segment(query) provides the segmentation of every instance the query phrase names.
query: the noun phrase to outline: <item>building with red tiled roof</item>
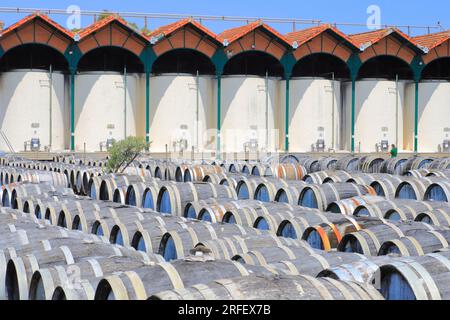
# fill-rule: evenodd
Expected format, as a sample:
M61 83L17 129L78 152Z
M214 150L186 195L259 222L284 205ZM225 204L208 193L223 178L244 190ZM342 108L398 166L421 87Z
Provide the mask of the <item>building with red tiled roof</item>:
M17 46L25 44L40 43L50 46L62 53L65 52L72 42L73 38L73 33L58 24L45 15L40 13L35 13L22 19L16 23L1 31L0 46L4 51L6 51Z
M217 35L193 19L185 19L157 28L146 35L152 45L152 48L157 56L159 56L174 49L190 49L199 51L211 58L219 47L221 46L221 42Z
M247 51L256 51L265 52L273 56L279 60L292 48L291 43L281 34L271 27L261 21L256 21L243 26L227 30L218 35L226 49L227 53L229 57L238 55L240 53Z
M286 35L286 39L291 42L295 49L294 54L296 60L298 60L314 53L325 53L333 55L339 58L343 61L346 62L354 52L358 52L359 48L355 45L349 37L336 28L328 24L321 25L289 33Z
M411 63L415 56L423 52L418 46L414 40L404 33L395 28L386 28L384 29L376 30L367 32L349 35L349 37L354 44L359 47L362 52L359 57L363 63L368 60L376 56L384 55L391 56L396 56L408 63Z

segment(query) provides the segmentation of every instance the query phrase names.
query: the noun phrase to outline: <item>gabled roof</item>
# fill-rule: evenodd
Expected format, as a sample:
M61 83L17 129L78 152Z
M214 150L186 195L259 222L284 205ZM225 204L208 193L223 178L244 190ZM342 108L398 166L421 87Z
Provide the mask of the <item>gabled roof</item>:
M45 14L39 13L34 13L22 19L5 29L1 32L0 33L3 37L29 22L35 19L40 19L44 21L48 24L62 33L62 34L71 39L73 38L73 33L52 20L47 16Z
M218 39L217 35L199 23L193 19L188 18L158 28L152 31L146 35L148 39L157 38L162 36L166 37L184 27L188 25L192 25L197 29L201 31L217 43L221 43L220 39Z
M441 32L414 37L413 39L417 44L421 46L427 51L431 50L435 48L443 43L448 40L450 40L450 30L449 30Z
M288 39L280 33L268 25L264 23L260 20L248 24L240 27L229 29L223 32L217 36L222 40L222 44L226 42L230 44L236 41L255 30L261 28L265 30L276 37L284 44L289 47L291 47L291 43L289 43Z
M332 25L326 24L321 25L289 33L285 35L286 39L291 42L294 47L294 43L298 47L314 38L324 32L330 31L336 35L343 40L352 47L359 49L359 47L353 43L353 41L345 34Z
M362 33L349 35L349 37L356 46L360 48L361 51L363 51L367 48L375 44L391 34L395 34L406 42L410 43L411 47L415 48L415 50L419 50L417 43L411 38L400 30L396 28L386 28Z
M107 17L97 21L87 27L83 29L78 33L81 41L84 38L106 26L111 23L116 22L120 24L124 27L144 40L147 41L146 37L140 33L140 32L129 26L127 22L122 18L119 16L111 14Z

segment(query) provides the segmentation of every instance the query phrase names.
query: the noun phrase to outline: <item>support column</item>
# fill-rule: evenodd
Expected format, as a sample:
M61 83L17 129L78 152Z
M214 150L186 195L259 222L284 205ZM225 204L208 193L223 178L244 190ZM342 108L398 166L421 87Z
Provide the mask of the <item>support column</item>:
M150 141L150 72L147 71L145 75L146 79L145 87L146 97L145 103L146 117L146 141L148 145Z
M419 107L419 80L415 80L415 107L414 126L414 152L417 153L418 151L418 135Z
M354 78L352 78L352 96L351 115L351 152L354 153L355 151L355 113L356 95L356 79Z
M75 151L75 72L71 72L70 75L70 147L71 151Z
M217 144L216 155L216 159L221 159L221 100L222 80L222 74L218 72L217 77Z
M286 96L285 115L285 152L289 152L289 131L290 103L290 76L286 76Z

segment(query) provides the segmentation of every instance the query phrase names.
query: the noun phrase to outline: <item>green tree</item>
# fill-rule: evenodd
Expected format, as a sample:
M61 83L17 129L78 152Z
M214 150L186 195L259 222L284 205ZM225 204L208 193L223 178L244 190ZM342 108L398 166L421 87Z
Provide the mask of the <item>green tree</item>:
M109 161L108 159L107 169L109 173L122 173L134 162L150 144L147 144L144 138L134 137L129 137L124 140L114 142L112 146L109 150Z

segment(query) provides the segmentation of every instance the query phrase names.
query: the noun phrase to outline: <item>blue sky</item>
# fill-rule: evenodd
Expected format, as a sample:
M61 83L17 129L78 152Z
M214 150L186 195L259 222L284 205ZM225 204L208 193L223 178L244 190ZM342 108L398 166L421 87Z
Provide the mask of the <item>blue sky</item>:
M450 29L450 20L449 16L450 4L448 0L421 1L391 0L342 0L338 1L326 0L277 0L273 1L263 0L228 0L224 1L200 0L130 0L126 1L120 0L97 1L75 0L45 0L41 1L19 0L0 0L0 7L54 8L64 9L71 5L77 5L83 10L104 10L155 13L170 13L216 15L233 15L257 17L317 19L327 22L338 22L365 23L368 17L366 12L369 5L378 5L381 10L381 23L392 25L436 25L439 20L445 29ZM219 32L225 29L239 25L239 23L224 22L205 22L204 24L215 32ZM24 16L10 13L0 13L0 18L8 26ZM293 30L291 25L271 24L280 32L285 33ZM340 27L344 32L351 33L366 31L365 27ZM162 20L150 21L149 27L153 28L171 22ZM55 20L65 26L66 17L61 16L51 16ZM91 17L83 17L82 21L83 27L93 21ZM413 34L427 33L425 30L414 30ZM140 25L142 21L138 20L134 21Z

